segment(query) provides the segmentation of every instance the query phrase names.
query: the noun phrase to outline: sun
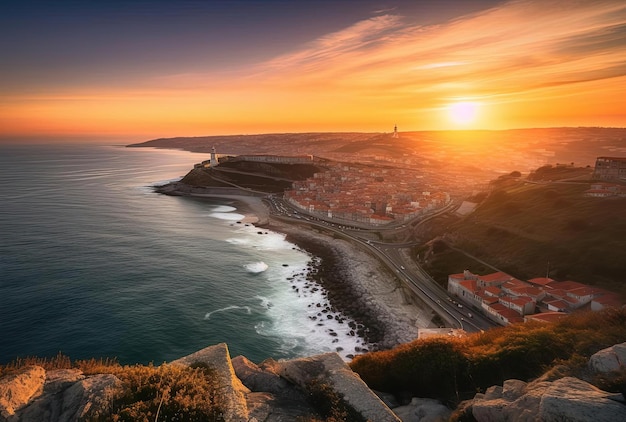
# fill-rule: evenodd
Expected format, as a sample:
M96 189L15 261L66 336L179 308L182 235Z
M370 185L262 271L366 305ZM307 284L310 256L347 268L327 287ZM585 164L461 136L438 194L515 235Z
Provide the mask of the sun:
M459 125L467 125L471 124L475 122L478 114L479 104L475 102L457 102L448 106L448 115L452 122Z

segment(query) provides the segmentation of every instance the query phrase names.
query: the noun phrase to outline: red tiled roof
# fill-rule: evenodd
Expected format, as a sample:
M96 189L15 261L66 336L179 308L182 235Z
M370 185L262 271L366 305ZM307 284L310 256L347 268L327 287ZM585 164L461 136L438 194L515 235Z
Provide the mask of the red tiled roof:
M569 308L569 304L566 302L562 300L560 300L556 299L558 300L546 301L542 302L546 305L549 305L557 308L558 309L567 309Z
M531 287L530 286L526 287L520 288L514 290L514 292L521 296L528 296L535 297L539 296L544 292L540 289L535 287Z
M554 281L548 285L554 289L559 289L567 291L571 291L571 290L583 287L589 287L586 285L578 282L572 281Z
M475 292L477 289L477 284L476 280L470 279L468 280L464 280L459 282L459 285L472 292Z
M493 273L485 275L478 276L478 279L483 281L486 282L491 282L498 281L502 280L502 282L507 281L513 279L513 277L505 273L501 272L495 272L497 273Z
M555 322L568 315L566 313L560 312L544 312L542 313L528 315L524 318L527 320L533 320L543 322Z
M581 287L568 291L569 294L572 294L578 296L585 296L592 295L596 292L593 288L589 287Z
M495 296L499 296L502 294L502 290L498 287L494 286L489 286L484 289L487 293L492 295Z
M528 280L528 282L533 284L545 286L555 281L554 280L550 278L542 277L537 277L539 278L535 278Z

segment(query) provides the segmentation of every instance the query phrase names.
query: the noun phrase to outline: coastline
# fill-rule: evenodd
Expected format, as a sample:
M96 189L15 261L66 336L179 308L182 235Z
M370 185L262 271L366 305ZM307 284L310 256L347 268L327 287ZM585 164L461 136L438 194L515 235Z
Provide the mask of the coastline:
M242 221L286 235L287 240L318 259L319 265L311 265L309 277L326 291L329 302L333 308L354 320L358 324L356 333L364 339L364 351L390 348L417 338L419 328L435 327L431 321L433 316L432 311L405 293L396 277L377 260L361 249L345 240L338 239L297 223L291 224L272 218L267 207L260 196L255 196L234 188L197 188L177 182L154 188L156 192L168 195L227 199L239 204L239 208L246 217Z

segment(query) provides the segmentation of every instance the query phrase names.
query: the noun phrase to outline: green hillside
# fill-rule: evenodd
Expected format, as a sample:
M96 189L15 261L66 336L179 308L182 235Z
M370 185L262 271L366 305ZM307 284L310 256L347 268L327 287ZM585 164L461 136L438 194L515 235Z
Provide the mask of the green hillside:
M473 213L451 225L446 236L447 243L481 259L519 278L529 278L545 276L548 270L550 277L560 280L569 279L626 293L626 197L594 198L583 195L590 186L588 182L569 183L565 182L531 182L514 178L503 178L494 183L492 191ZM465 268L448 268L449 273L460 272ZM469 265L465 259L462 265Z

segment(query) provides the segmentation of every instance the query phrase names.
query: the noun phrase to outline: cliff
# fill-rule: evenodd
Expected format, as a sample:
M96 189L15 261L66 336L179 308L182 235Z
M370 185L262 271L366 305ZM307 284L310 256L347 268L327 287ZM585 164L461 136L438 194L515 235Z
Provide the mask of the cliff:
M176 416L182 420L191 416L208 417L224 421L243 421L319 420L332 420L334 413L348 415L349 420L394 421L401 421L366 385L336 353L283 361L269 360L258 366L243 357L231 358L226 344L211 346L162 366L166 368L195 370L205 368L215 387L203 400L211 403L210 408L195 404L194 395L173 383L167 384L147 369L138 386L131 387L138 402L156 399L157 409L145 410L152 420L156 420L159 412L164 419ZM124 392L122 376L113 374L86 375L80 369L65 369L45 370L42 366L28 365L0 378L0 422L29 421L111 420L111 414L118 415L123 420L134 420L139 414L136 409L143 404L130 403ZM184 394L188 394L187 407L172 412L169 402ZM332 403L332 408L326 408L318 403ZM153 398L146 395L148 389Z
M258 366L241 356L231 359L227 344L217 344L156 368L141 369L141 387L134 387L135 402L129 401L120 376L106 373L87 375L78 369L46 369L35 365L21 367L0 378L0 422L39 421L137 420L139 407L151 401L158 406L142 414L142 420L176 420L273 421L295 420L310 421L443 421L449 419L451 411L434 400L413 398L409 405L399 406L391 396L382 394L385 402L364 383L336 353L282 361L266 360ZM606 392L581 379L562 375L558 367L534 381L508 380L501 386L494 386L461 404L453 418L459 420L494 421L500 420L519 421L619 421L626 420L626 401L623 394ZM592 356L587 365L590 375L609 377L626 371L626 342L602 350ZM150 374L166 370L203 373L213 381L213 389L196 398L189 389L183 390L174 382L166 383ZM172 403L183 403L184 407L175 407Z

